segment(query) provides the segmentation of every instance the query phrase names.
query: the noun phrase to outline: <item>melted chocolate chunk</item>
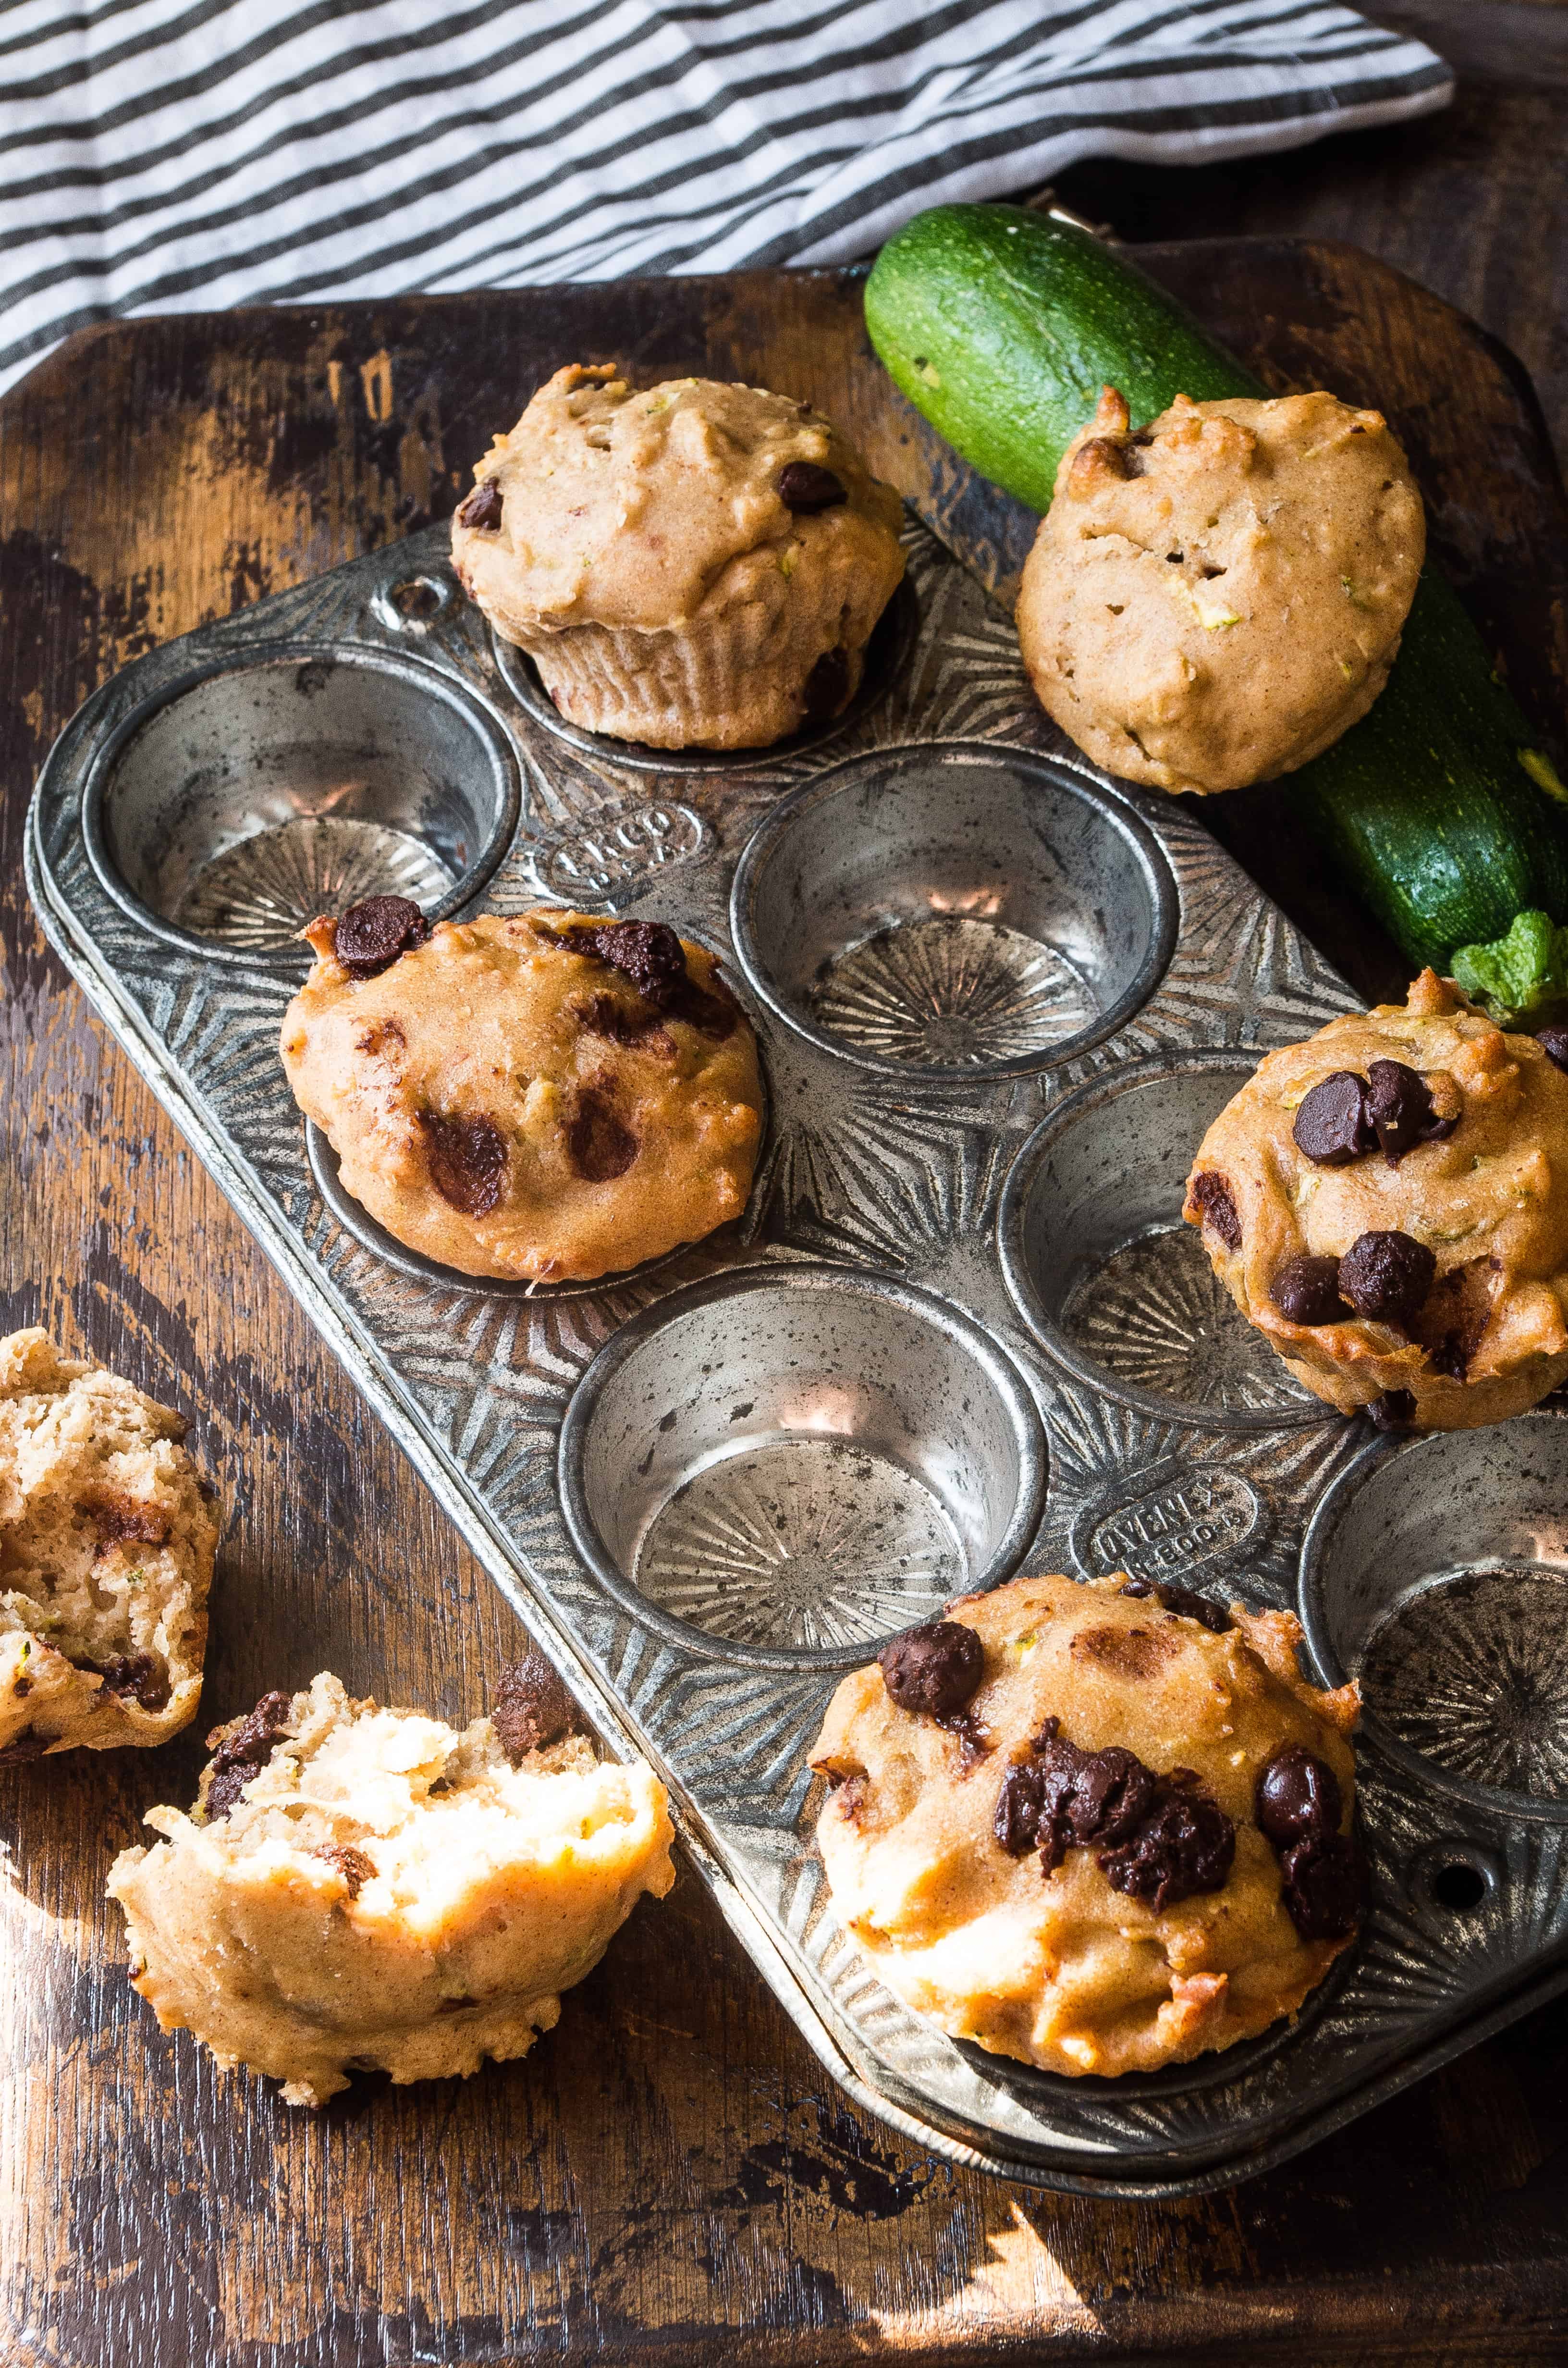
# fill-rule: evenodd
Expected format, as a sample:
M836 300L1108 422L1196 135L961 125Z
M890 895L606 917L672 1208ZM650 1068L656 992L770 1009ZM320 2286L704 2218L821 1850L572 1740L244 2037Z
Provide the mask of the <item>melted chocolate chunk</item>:
M1370 1063L1368 1076L1368 1111L1381 1148L1390 1167L1397 1167L1403 1156L1422 1143L1446 1138L1453 1133L1459 1119L1437 1117L1429 1089L1419 1073L1400 1062L1384 1059Z
M128 1540L161 1546L166 1543L170 1533L168 1520L155 1508L122 1494L104 1491L92 1497L87 1505L98 1532L100 1551Z
M1436 1257L1431 1248L1399 1230L1368 1231L1358 1237L1339 1263L1339 1289L1358 1314L1408 1333L1416 1321L1436 1277Z
M815 662L806 679L803 693L803 712L807 723L825 722L836 715L844 705L849 693L850 673L848 655L840 645L824 653Z
M585 1180L597 1183L612 1180L625 1173L636 1160L640 1139L618 1116L608 1090L591 1085L578 1090L573 1113L564 1127L569 1156L577 1173Z
M1152 1771L1131 1751L1114 1746L1086 1754L1064 1739L1051 1738L1039 1755L1044 1787L1039 1841L1046 1873L1060 1863L1067 1847L1100 1842L1116 1845L1131 1839L1143 1823L1155 1797L1156 1782Z
M481 1114L446 1118L433 1111L421 1112L419 1122L425 1134L429 1178L439 1196L460 1212L472 1217L484 1216L497 1205L505 1186L507 1168L506 1142L492 1120Z
M1403 1388L1385 1392L1367 1405L1365 1410L1374 1428L1382 1432L1395 1432L1409 1429L1413 1425L1416 1412L1416 1403L1414 1394Z
M1233 1623L1228 1611L1195 1591L1172 1581L1158 1581L1135 1577L1126 1581L1118 1592L1122 1596L1141 1600L1153 1597L1167 1611L1196 1620L1212 1633L1219 1634L1232 1630Z
M497 1682L490 1722L510 1764L518 1766L525 1756L582 1730L582 1721L575 1703L557 1671L543 1655L531 1646L521 1661L504 1669Z
M1536 1040L1546 1055L1560 1070L1568 1071L1568 1026L1550 1024L1536 1030Z
M899 1708L912 1713L944 1718L965 1709L983 1677L983 1649L978 1633L962 1623L940 1619L915 1626L889 1641L878 1656L888 1694Z
M1277 1308L1290 1322L1312 1326L1346 1320L1352 1313L1339 1291L1339 1261L1329 1256L1301 1254L1285 1260L1275 1271L1269 1286L1270 1298Z
M740 1009L725 988L710 993L690 978L681 940L676 931L664 922L626 922L608 923L562 932L557 941L577 953L603 961L630 980L645 1001L665 1017L682 1019L720 1041L733 1030Z
M336 961L353 978L363 980L381 973L405 952L426 942L431 931L417 904L397 895L376 895L352 905L335 923L333 944Z
M250 1713L231 1730L216 1727L206 1738L214 1754L204 1804L204 1816L209 1824L227 1816L250 1782L267 1761L278 1740L287 1733L291 1697L277 1690L263 1696Z
M1059 1720L1051 1718L1030 1746L1029 1758L1009 1768L999 1792L992 1824L1000 1847L1017 1857L1038 1846L1047 1875L1061 1864L1068 1847L1119 1843L1132 1837L1156 1801L1157 1779L1135 1754L1116 1746L1087 1753L1059 1736Z
M1360 1854L1352 1839L1336 1832L1307 1835L1283 1852L1284 1903L1301 1938L1310 1941L1345 1939L1355 1930L1361 1913L1365 1888L1365 1872Z
M1333 1167L1346 1164L1373 1148L1377 1139L1368 1107L1366 1081L1356 1073L1342 1071L1331 1074L1308 1092L1297 1110L1291 1134L1298 1148L1315 1164Z
M572 999L569 1008L587 1031L624 1046L644 1043L655 1037L661 1041L653 1049L674 1053L674 1044L665 1032L658 1012L640 1013L622 1005L610 994L601 993Z
M1156 1781L1155 1803L1131 1837L1118 1848L1100 1852L1097 1862L1115 1889L1145 1901L1156 1914L1188 1896L1222 1889L1232 1869L1235 1849L1235 1828L1231 1819L1201 1787L1192 1770L1177 1770Z
M493 477L480 481L457 510L457 522L464 528L484 531L497 531L502 525L504 504L503 491L496 478Z
M793 514L812 515L846 503L848 497L846 486L834 472L815 462L793 460L782 468L778 483L779 496Z
M357 1897L365 1882L373 1878L376 1873L374 1862L366 1853L350 1845L327 1844L317 1847L312 1854L332 1866L343 1876L351 1900Z
M1295 1744L1279 1750L1260 1772L1255 1792L1255 1814L1258 1826L1277 1850L1283 1850L1310 1835L1336 1833L1342 1821L1343 1797L1334 1769L1302 1745Z
M863 1772L830 1780L841 1816L850 1824L859 1827L869 1794L868 1778Z
M166 1668L145 1650L131 1656L117 1656L101 1665L85 1664L80 1666L95 1668L102 1679L104 1691L135 1700L141 1707L156 1713L168 1704L171 1691Z
M1190 1189L1193 1199L1202 1212L1203 1220L1233 1251L1239 1249L1243 1240L1241 1222L1226 1178L1215 1173L1203 1173L1194 1178Z

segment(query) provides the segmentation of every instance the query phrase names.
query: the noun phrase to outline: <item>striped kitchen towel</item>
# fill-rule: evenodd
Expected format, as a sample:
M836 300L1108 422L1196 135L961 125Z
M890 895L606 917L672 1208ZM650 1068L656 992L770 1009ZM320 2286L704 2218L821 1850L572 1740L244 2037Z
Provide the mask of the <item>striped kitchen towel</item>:
M1407 118L1442 106L1452 93L1449 70L1424 45L1314 0L0 0L0 387L74 326L134 310L189 309L848 259L867 255L908 215L938 200L1017 194L1090 154L1192 163L1298 144L1332 131Z

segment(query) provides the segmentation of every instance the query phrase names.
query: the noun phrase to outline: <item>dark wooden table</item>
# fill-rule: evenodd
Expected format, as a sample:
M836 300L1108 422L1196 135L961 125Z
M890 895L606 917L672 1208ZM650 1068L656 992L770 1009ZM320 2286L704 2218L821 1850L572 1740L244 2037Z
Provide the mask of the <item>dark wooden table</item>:
M1568 2005L1543 2010L1284 2170L1211 2201L1158 2208L1042 2197L933 2163L849 2108L773 2004L688 1872L663 1908L642 1909L531 2058L462 2085L355 2089L319 2116L291 2113L257 2083L220 2081L186 2035L165 2041L124 1981L121 1920L100 1897L106 1868L154 1800L188 1800L202 1751L192 1735L160 1754L76 1755L0 1774L0 2368L359 2368L359 2362L834 2362L881 2353L920 2363L1050 2359L1531 2363L1568 2356ZM207 1709L215 1717L326 1665L387 1696L469 1715L519 1639L515 1621L336 1371L219 1196L43 949L20 881L20 828L34 767L72 705L138 650L438 515L493 425L495 327L483 301L423 339L417 305L382 308L383 336L287 315L247 334L91 336L48 381L50 401L0 404L0 930L6 961L2 1327L40 1320L189 1411L231 1509L213 1600ZM1476 74L1455 118L1258 164L1184 175L1082 167L1063 193L1131 238L1298 227L1357 239L1462 302L1526 352L1568 443L1568 358L1561 315L1568 16L1500 0L1465 14L1445 2L1420 14Z

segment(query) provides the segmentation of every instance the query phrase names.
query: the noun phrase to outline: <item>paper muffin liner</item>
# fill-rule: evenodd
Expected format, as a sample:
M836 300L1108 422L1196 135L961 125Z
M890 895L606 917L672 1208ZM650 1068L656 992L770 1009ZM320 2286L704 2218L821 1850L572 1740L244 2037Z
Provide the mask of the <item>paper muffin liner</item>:
M844 602L801 604L755 598L665 629L614 628L595 624L511 636L533 657L549 695L563 716L583 730L659 747L734 749L766 746L842 711L860 687L866 643L886 600L846 618ZM814 667L837 653L842 667L808 693Z

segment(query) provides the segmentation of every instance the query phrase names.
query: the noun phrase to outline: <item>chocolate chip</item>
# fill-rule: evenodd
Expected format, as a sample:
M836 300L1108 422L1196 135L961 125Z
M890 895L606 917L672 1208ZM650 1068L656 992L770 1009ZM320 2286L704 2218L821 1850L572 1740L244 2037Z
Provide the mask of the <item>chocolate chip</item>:
M1358 1237L1339 1263L1339 1289L1358 1315L1408 1332L1416 1320L1436 1277L1436 1257L1431 1248L1399 1230L1368 1231Z
M803 712L808 723L824 722L837 715L847 699L850 682L848 655L841 645L825 652L817 659L806 679L803 694Z
M1375 1429L1386 1433L1408 1429L1414 1423L1416 1412L1416 1401L1413 1393L1403 1388L1383 1392L1364 1408Z
M1043 1804L1040 1835L1042 1860L1048 1872L1060 1862L1066 1847L1126 1841L1139 1829L1154 1801L1157 1779L1134 1753L1115 1746L1086 1754L1062 1738L1048 1740L1039 1759L1043 1779Z
M460 1212L472 1217L484 1216L497 1205L504 1189L507 1168L506 1141L494 1122L482 1114L444 1117L433 1111L423 1111L418 1120L425 1136L429 1178L439 1196Z
M940 1718L962 1710L980 1685L983 1673L983 1649L978 1633L962 1623L942 1619L915 1626L886 1644L878 1656L888 1695L903 1711Z
M579 1089L565 1130L568 1156L581 1178L595 1183L611 1181L626 1172L635 1161L640 1144L638 1138L617 1114L609 1093L602 1087L588 1085Z
M343 1876L350 1899L356 1899L364 1884L374 1877L377 1870L372 1860L364 1852L350 1845L327 1844L317 1847L312 1854L333 1867Z
M1167 1611L1197 1621L1212 1633L1221 1634L1232 1630L1233 1623L1228 1611L1195 1591L1172 1581L1154 1581L1142 1577L1128 1579L1119 1590L1120 1595L1140 1600L1153 1598Z
M207 1736L208 1747L214 1752L201 1804L206 1822L214 1822L228 1816L249 1782L270 1758L274 1745L287 1732L292 1697L278 1690L263 1696L250 1713L229 1727L216 1727Z
M104 1691L132 1699L146 1711L156 1713L166 1707L171 1691L166 1666L145 1650L131 1656L117 1656L101 1665L95 1665L102 1679Z
M1493 1312L1492 1278L1501 1272L1501 1261L1484 1257L1449 1269L1434 1286L1422 1315L1422 1336L1427 1347L1427 1361L1434 1371L1461 1383L1467 1379L1471 1365L1489 1327Z
M542 1654L532 1646L521 1661L504 1669L497 1682L490 1722L510 1764L517 1767L526 1755L582 1730L582 1721L574 1700L555 1668Z
M1349 1837L1332 1832L1308 1835L1286 1850L1281 1861L1285 1906L1300 1936L1306 1941L1340 1940L1354 1932L1360 1917L1365 1891L1365 1871L1358 1850Z
M862 1818L869 1795L868 1779L864 1773L857 1773L845 1778L839 1778L833 1785L839 1813L847 1823L858 1827Z
M1339 1292L1339 1261L1332 1257L1302 1254L1288 1258L1275 1271L1269 1286L1270 1299L1282 1315L1292 1323L1312 1326L1346 1320L1351 1312Z
M662 1011L678 999L688 980L684 947L676 932L664 922L621 921L574 928L562 933L561 940L574 952L603 961L631 980L643 998Z
M605 962L631 980L640 995L663 1016L684 1020L720 1041L732 1032L740 1011L726 988L710 993L689 977L684 947L676 932L665 923L627 921L563 930L556 941L574 952Z
M1228 1878L1235 1853L1235 1830L1232 1820L1203 1790L1190 1770L1176 1770L1158 1780L1154 1804L1130 1839L1118 1848L1100 1853L1097 1862L1114 1888L1145 1901L1155 1913L1189 1896L1221 1889Z
M1297 1111L1291 1133L1296 1145L1314 1164L1335 1167L1346 1164L1372 1149L1377 1140L1368 1108L1366 1081L1354 1072L1339 1071L1324 1078L1305 1096Z
M457 513L457 523L467 529L487 531L498 531L503 522L504 495L498 478L489 477L479 482L459 507Z
M1387 1059L1371 1062L1368 1075L1368 1112L1387 1163L1394 1167L1408 1152L1421 1144L1450 1136L1458 1123L1458 1117L1441 1118L1436 1112L1429 1089L1420 1074L1404 1064Z
M1043 1780L1037 1761L1028 1759L1010 1764L1004 1777L994 1811L993 1828L998 1843L1010 1856L1021 1857L1036 1847L1043 1807Z
M613 995L603 993L571 999L568 1008L587 1031L626 1047L647 1042L652 1037L659 1040L653 1049L674 1055L674 1042L665 1033L658 1012L640 1012L619 1002Z
M1202 1212L1203 1220L1233 1251L1240 1248L1243 1236L1239 1216L1226 1178L1213 1173L1203 1173L1195 1178L1190 1188L1192 1198Z
M335 922L333 939L335 957L350 976L363 980L381 973L404 952L427 942L431 930L417 905L405 897L378 894L352 905Z
M1059 1721L1051 1717L1031 1745L1028 1758L1009 1767L998 1794L992 1825L1000 1846L1016 1857L1038 1846L1046 1874L1060 1865L1067 1849L1100 1841L1112 1844L1131 1839L1155 1802L1158 1779L1134 1754L1117 1746L1089 1753L1059 1736Z
M1568 1071L1568 1026L1550 1024L1536 1030L1536 1040L1546 1055L1560 1070Z
M134 1541L160 1546L167 1543L170 1531L168 1520L153 1508L119 1492L100 1491L88 1499L86 1508L91 1514L99 1535L100 1551L123 1541Z
M1259 1774L1255 1793L1255 1815L1258 1826L1276 1849L1282 1850L1309 1836L1338 1832L1344 1804L1338 1780L1332 1768L1302 1745L1294 1744L1277 1753Z
M812 515L846 503L848 497L844 484L834 472L817 463L805 461L793 461L783 466L777 484L780 497L791 513Z

